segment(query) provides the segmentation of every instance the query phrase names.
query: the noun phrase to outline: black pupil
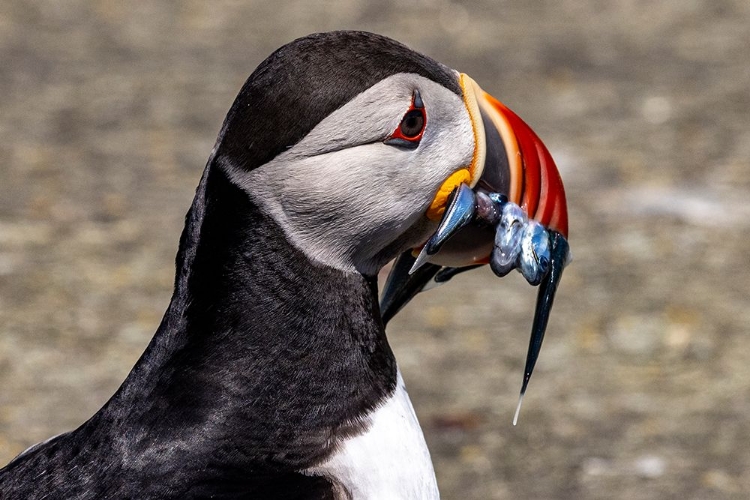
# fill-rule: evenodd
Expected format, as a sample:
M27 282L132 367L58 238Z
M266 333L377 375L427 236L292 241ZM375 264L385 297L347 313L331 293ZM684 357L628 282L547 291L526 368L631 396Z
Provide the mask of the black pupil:
M422 111L418 109L413 109L406 114L402 120L400 127L400 130L403 135L408 138L412 138L418 136L421 132L424 125L424 116Z

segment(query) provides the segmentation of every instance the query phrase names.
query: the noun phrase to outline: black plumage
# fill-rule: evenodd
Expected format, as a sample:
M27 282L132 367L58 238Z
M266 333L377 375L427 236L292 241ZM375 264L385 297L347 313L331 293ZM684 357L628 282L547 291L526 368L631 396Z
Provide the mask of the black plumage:
M359 431L359 418L394 390L397 370L378 315L375 280L314 264L284 239L282 231L218 170L209 172L190 212L177 263L187 274L179 277L175 295L154 339L118 392L93 418L72 433L63 435L15 460L0 475L0 490L14 498L43 498L46 491L59 492L60 498L201 497L218 494L223 498L244 498L258 491L273 492L268 498L299 498L286 488L297 484L307 499L310 485L320 483L320 479L293 476L293 472L316 464L330 453L337 439Z

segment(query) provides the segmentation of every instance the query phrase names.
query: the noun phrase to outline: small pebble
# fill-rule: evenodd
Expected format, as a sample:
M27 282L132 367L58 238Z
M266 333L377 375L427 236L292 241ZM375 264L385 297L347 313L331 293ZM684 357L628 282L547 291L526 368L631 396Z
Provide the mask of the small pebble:
M644 478L648 478L650 479L660 477L666 472L666 463L664 459L660 457L652 455L647 455L639 458L635 461L634 467L636 474Z

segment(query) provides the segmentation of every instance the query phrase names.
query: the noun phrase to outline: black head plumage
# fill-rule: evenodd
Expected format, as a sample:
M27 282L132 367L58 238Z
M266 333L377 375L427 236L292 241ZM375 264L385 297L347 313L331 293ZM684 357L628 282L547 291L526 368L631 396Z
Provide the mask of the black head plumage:
M220 162L229 162L234 166L249 170L259 167L298 142L325 117L377 82L397 73L415 73L439 83L460 96L461 92L455 72L445 66L387 37L360 31L336 31L310 35L296 40L278 49L259 65L246 81L228 113L220 134L214 159Z

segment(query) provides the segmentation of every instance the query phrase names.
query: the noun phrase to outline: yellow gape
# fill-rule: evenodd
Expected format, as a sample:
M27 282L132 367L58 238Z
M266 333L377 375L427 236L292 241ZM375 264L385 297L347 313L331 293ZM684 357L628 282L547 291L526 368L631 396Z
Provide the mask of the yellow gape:
M459 187L462 183L469 185L472 177L469 170L464 168L455 172L445 180L439 189L425 215L431 220L435 221L440 220L446 208L448 198L455 188Z

